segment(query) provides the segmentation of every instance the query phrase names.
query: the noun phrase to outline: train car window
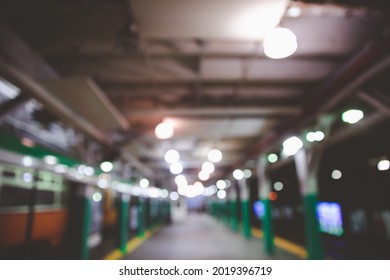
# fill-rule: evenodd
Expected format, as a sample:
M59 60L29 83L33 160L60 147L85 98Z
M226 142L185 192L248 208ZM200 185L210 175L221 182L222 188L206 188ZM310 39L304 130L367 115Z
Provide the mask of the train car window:
M36 197L36 201L35 201L37 205L49 205L54 204L54 193L53 191L43 190L37 190Z
M3 177L11 178L15 177L15 172L11 171L3 171L2 176L3 174Z
M30 202L32 189L18 188L16 187L3 185L0 189L0 208L22 206L28 205Z

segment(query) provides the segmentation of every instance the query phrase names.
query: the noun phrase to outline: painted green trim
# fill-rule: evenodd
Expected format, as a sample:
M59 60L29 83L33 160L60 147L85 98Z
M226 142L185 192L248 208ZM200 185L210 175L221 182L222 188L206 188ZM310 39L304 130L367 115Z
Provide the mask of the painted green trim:
M237 232L239 229L238 217L237 206L237 201L234 200L230 202L230 209L231 213L230 224L233 231Z
M83 214L82 226L81 243L81 260L85 260L89 259L89 254L88 239L91 226L91 213L92 215L91 203L90 199L88 197L84 197Z
M307 248L308 255L308 259L325 259L325 256L322 242L321 233L319 229L319 225L316 213L316 208L318 201L316 194L310 194L303 196L303 201L305 217L305 228Z
M81 163L79 161L69 158L57 153L51 151L41 146L36 145L33 147L29 147L25 146L21 143L21 139L18 137L8 133L0 130L0 147L5 149L11 151L24 155L28 155L39 159L43 159L47 155L52 155L57 158L59 163L64 164L70 167Z
M243 231L244 237L248 239L251 238L252 234L251 233L250 214L250 202L247 200L243 200L241 204L242 206L242 219Z
M138 237L144 237L145 231L145 217L146 213L145 208L145 202L143 198L140 198L138 212Z
M119 229L119 248L121 252L125 252L128 240L128 230L129 210L129 202L130 201L121 199L120 206L120 217L119 222L120 220Z
M273 254L275 250L274 237L274 235L272 223L272 212L271 201L268 199L263 199L262 202L264 206L264 215L262 220L263 234L264 245L264 249L267 254Z
M225 222L226 226L229 226L230 224L230 201L228 200L226 200L224 204L224 205Z

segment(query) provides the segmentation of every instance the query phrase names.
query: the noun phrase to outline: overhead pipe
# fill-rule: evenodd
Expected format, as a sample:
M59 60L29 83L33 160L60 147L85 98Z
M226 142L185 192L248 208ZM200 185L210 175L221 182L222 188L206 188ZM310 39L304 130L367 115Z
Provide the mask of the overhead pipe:
M61 116L65 120L83 131L102 143L108 146L112 146L112 140L106 135L90 123L75 112L70 108L66 106L49 91L37 81L23 71L0 59L0 74L6 79L20 88L22 92L26 93L32 97L35 98L46 106L53 112Z
M302 111L291 118L261 140L256 144L250 148L244 157L232 166L232 170L245 164L248 160L265 151L287 134L287 133L298 130L316 117L319 113L330 109L335 105L334 100L340 101L345 98L370 78L377 74L389 66L388 50L390 49L390 32L386 32L376 40L369 43L358 53L350 60L326 82L310 95L311 97L304 107ZM384 60L379 60L384 57Z

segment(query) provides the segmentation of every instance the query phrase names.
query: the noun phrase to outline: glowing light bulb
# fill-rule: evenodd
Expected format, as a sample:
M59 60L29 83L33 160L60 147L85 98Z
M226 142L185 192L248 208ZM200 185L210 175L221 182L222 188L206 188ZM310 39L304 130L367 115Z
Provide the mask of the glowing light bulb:
M270 58L275 59L279 59L287 57L291 55L296 51L298 46L297 39L294 33L290 30L286 28L276 28L267 34L264 40L263 46L264 48L264 53Z
M208 152L208 160L212 162L216 163L221 161L223 156L222 157L222 152L220 150L216 149L213 149Z
M155 129L155 134L158 139L168 139L172 137L174 133L174 131L173 127L170 123L166 122L165 122L158 124Z
M283 142L283 151L287 156L291 156L296 154L303 146L303 142L298 138L299 137L293 136Z
M180 155L178 151L173 149L169 149L171 150L168 150L165 154L164 158L167 163L175 163L179 161L180 159Z
M350 109L352 110L345 111L342 115L342 120L347 123L352 124L359 122L362 118L363 120L364 115L363 111L355 109Z
M111 162L107 161L103 162L100 165L101 170L105 172L110 172L113 168L113 164Z
M233 176L236 180L240 180L244 178L244 174L242 170L238 169L237 169L233 171Z

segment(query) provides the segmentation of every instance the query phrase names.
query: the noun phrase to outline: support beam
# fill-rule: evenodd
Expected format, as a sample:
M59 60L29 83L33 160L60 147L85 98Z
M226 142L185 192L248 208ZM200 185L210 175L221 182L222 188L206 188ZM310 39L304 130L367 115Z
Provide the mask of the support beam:
M238 180L239 190L240 188L241 206L242 225L243 233L244 237L247 239L251 238L252 234L251 232L250 217L250 207L249 190L247 184L246 178L242 178L244 179Z
M308 255L308 259L324 259L325 257L321 234L319 230L319 224L317 218L316 209L318 201L317 195L318 189L317 169L318 169L319 162L322 152L318 151L312 155L309 162L306 150L302 149L296 153L294 157L301 194L303 198L303 202L305 221L306 243Z
M337 72L331 78L315 91L310 94L311 98L306 104L302 111L291 118L276 130L268 135L252 146L244 156L232 166L230 171L241 166L254 156L267 151L284 136L289 132L300 129L305 125L320 115L330 110L337 104L355 92L361 86L371 78L385 70L390 64L390 59L388 52L390 45L390 32L388 32L376 40L371 42L353 57Z
M161 117L165 116L176 117L213 117L217 118L238 117L263 117L282 116L295 114L299 112L299 108L295 106L262 106L260 107L247 107L249 108L241 107L240 108L234 107L228 108L204 107L172 109L163 110L165 109L149 110L150 109L139 110L134 110L130 109L122 110L122 114L126 117L142 116L155 117Z
M263 204L264 209L264 213L262 219L262 225L264 245L265 252L268 254L273 254L275 251L274 235L272 221L272 211L271 202L269 196L271 189L271 184L269 179L266 174L267 164L267 160L265 155L263 155L258 158L257 173L259 188L259 196L260 200Z
M84 119L71 109L67 107L40 83L25 72L2 60L0 60L0 74L6 79L20 88L25 93L42 103L51 111L65 121L78 128L109 147L112 143L112 140L97 128L92 125L91 123Z

